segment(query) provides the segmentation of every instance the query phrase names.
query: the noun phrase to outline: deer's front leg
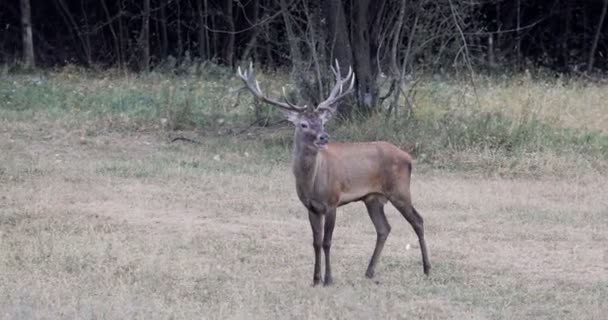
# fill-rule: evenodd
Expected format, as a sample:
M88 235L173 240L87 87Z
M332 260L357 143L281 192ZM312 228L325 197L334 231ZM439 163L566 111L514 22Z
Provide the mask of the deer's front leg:
M309 210L309 218L311 226L313 237L313 245L315 257L314 269L313 280L313 286L317 286L320 282L321 276L321 255L322 237L322 233L323 215L313 212Z
M333 282L333 280L330 263L330 254L331 242L334 228L335 224L336 214L336 208L332 209L329 209L325 214L324 232L323 245L326 266L325 270L325 274L324 285L331 285Z

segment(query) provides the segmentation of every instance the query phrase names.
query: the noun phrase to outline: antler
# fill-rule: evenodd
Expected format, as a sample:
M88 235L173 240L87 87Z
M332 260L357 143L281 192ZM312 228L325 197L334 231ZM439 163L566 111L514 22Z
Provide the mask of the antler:
M290 102L287 98L285 94L285 90L283 87L283 97L286 102L281 102L270 98L263 94L258 81L255 79L255 75L253 69L252 63L250 63L249 67L244 73L239 66L237 72L238 76L242 79L244 83L246 88L257 98L262 100L267 103L274 105L284 110L289 111L298 112L298 113L302 112L307 108L298 106Z
M322 102L317 106L317 110L326 110L333 111L332 105L340 99L345 96L351 92L354 86L355 80L355 76L353 72L351 66L345 78L341 78L340 68L337 58L336 60L336 69L332 65L331 69L334 74L336 78L336 83L330 94L328 98ZM347 89L343 91L343 84L350 82L350 83Z

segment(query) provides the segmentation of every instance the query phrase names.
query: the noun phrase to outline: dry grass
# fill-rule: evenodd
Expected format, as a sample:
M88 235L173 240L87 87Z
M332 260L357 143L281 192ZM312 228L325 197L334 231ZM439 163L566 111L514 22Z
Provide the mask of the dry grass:
M507 75L500 77L479 75L475 77L475 88L467 81L445 81L445 79L426 79L418 84L417 103L421 112L437 110L448 110L466 107L479 109L485 111L498 111L515 118L533 115L544 121L552 122L565 127L593 129L608 133L608 103L608 89L606 83L590 83L580 79L542 75L532 76L527 73L518 75Z
M0 319L51 318L165 319L318 318L363 319L375 318L476 319L602 319L608 311L608 178L583 171L564 178L545 176L535 179L505 179L429 170L414 172L413 185L414 201L426 220L427 237L433 268L431 277L423 277L416 237L409 226L392 208L387 212L393 228L377 270L376 282L363 276L376 236L363 206L354 204L339 211L333 254L335 285L327 288L311 288L312 262L311 236L306 214L296 198L285 149L278 160L263 154L261 142L205 140L203 145L169 144L157 134L111 133L88 136L53 123L0 121L0 286Z

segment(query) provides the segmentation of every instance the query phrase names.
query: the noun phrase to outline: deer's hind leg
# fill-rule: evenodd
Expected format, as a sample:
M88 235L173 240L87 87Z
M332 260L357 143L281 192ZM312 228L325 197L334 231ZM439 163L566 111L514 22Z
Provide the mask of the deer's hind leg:
M383 208L386 201L383 201L377 197L370 197L364 200L368 213L376 230L377 235L377 239L374 251L365 274L369 278L373 278L375 271L375 267L378 261L386 240L391 230L390 224L388 222Z
M421 216L412 205L411 198L409 190L392 196L388 199L410 224L413 228L418 238L422 256L423 270L424 274L429 274L431 267L428 256L424 233L424 222Z

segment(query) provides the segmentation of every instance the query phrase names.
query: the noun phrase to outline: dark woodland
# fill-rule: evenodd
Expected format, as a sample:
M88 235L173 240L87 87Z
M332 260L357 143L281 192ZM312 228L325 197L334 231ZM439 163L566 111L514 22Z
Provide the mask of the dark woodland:
M541 67L561 73L601 72L608 68L608 25L605 21L608 0L467 0L376 0L323 1L283 0L119 0L3 0L0 4L0 63L27 68L60 66L70 64L99 68L115 67L141 71L186 63L211 62L231 66L250 60L267 68L288 67L304 98L317 101L315 90L304 90L328 78L328 66L337 59L342 67L353 66L357 75L357 101L363 110L373 108L381 98L375 78L381 74L397 84L414 71L426 70L431 72L457 70L505 72Z

